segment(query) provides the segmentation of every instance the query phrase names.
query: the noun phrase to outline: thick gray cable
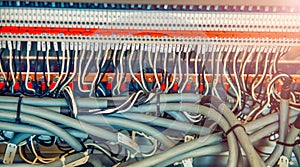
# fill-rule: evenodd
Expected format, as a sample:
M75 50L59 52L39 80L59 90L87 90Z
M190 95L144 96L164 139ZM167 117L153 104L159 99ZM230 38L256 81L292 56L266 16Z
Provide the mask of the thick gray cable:
M49 98L40 98L28 97L24 97L22 100L22 104L27 105L39 107L68 107L68 105L65 99L63 98L59 99ZM77 100L76 98L76 102L78 106L78 107L85 108L107 108L107 100L92 98L78 98ZM18 97L0 96L0 102L3 103L18 103Z
M266 166L261 158L256 151L251 142L249 137L246 132L242 127L238 127L233 130L234 131L237 138L242 147L245 152L248 159L249 164L254 167L261 166L259 167ZM222 113L232 127L233 126L241 123L238 121L236 117L228 107L226 104L223 103L218 106L218 110Z
M201 147L212 144L217 142L221 142L222 140L222 136L221 138L220 134L212 134L214 135L204 136L199 138L193 141L192 141L175 146L161 153L137 162L128 165L126 164L127 167L138 167L142 166L145 167L157 165L157 164L167 160L173 157L175 157L184 153L198 148Z
M260 129L255 130L257 131L252 131L250 135L250 137L249 135L251 141L256 140L258 140L272 133L273 132L277 131L279 126L277 122L274 122L270 124L265 126ZM289 122L294 122L297 118L298 117L290 117ZM261 134L265 134L265 136L259 135Z
M77 130L91 134L94 136L110 141L117 142L117 134L114 133L96 126L91 125L87 123L71 118L67 116L52 112L51 112L47 110L36 107L24 105L23 104L21 108L21 112L33 115L62 124ZM12 103L0 103L0 109L5 110L12 111L16 111L16 106Z
M228 150L228 147L226 143L222 143L220 144L212 145L199 148L188 152L174 157L160 163L154 166L156 167L167 166L172 164L173 163L180 161L184 159L190 158L203 156L207 155L211 155L220 153L224 152Z
M46 130L42 129L38 127L29 125L12 123L4 122L0 122L0 130L3 130L17 132L18 134L21 133L29 134L29 136L36 134L37 135L43 135L56 136L56 135ZM77 138L86 138L89 136L85 133L81 132L77 130L67 129L65 129L68 133ZM18 144L19 142L13 142L14 144ZM16 136L12 137L15 138L15 137ZM22 141L24 140L19 141L21 142Z
M288 131L288 127L289 109L289 101L290 100L281 98L280 101L280 110L278 114L279 114L279 137L278 141L283 142L284 144ZM276 145L270 156L265 160L266 164L270 166L274 166L277 162L282 154L284 150L284 146L280 144L276 144Z
M221 128L225 131L227 131L230 127L228 123L222 115L213 109L200 105L185 103L164 103L160 104L160 109L162 112L175 111L185 111L193 113L200 114L204 115L211 119L220 125ZM237 142L235 137L233 133L229 133L227 136L230 152L229 157L228 166L237 166L238 155L239 151L239 147L237 146ZM130 109L129 112L151 112L156 111L156 105L141 105L141 106L133 108Z
M184 122L190 122L186 116L182 113L181 112L173 111L174 112L169 111L168 114L174 118L176 120Z
M295 140L300 132L300 129L297 128L293 125L291 128L285 141L285 143L289 144L293 144L295 141ZM290 159L292 154L293 148L294 147L285 146L284 151L283 155L284 154L288 159Z
M297 160L299 166L300 164L300 146L298 145L296 145L295 147L294 145L293 152Z
M78 106L78 107L83 108L107 108L108 106L108 101L123 101L128 99L130 97L124 96L120 96L119 97L115 97L93 98L79 98L75 99ZM24 97L22 100L22 104L39 107L68 107L68 105L65 100L64 98L59 99L47 98ZM160 101L161 103L168 102L195 102L201 99L201 95L197 95L189 93L185 93L183 94L161 94L160 97ZM0 96L0 103L18 103L18 97L2 96ZM152 104L156 104L157 102L157 98L156 96L149 102Z
M255 130L258 128L260 128L265 126L274 122L277 122L279 119L279 117L278 113L272 113L274 114L270 114L260 118L253 121L249 122L246 124L244 126L247 132ZM292 118L297 117L300 113L299 111L294 110L290 110L289 117Z
M266 166L263 161L259 155L256 151L251 142L249 137L246 132L241 126L237 126L233 131L246 154L249 164L254 167L259 166ZM204 96L201 100L201 104L209 103L210 104L217 108L220 113L224 116L231 126L233 126L241 124L241 122L237 120L236 116L233 113L228 107L228 106L224 103L218 98L214 96Z
M22 122L38 126L54 134L55 134L65 140L73 149L77 151L81 151L84 149L82 145L72 136L64 130L56 125L48 121L37 117L22 113L21 115L20 113L20 117L22 121ZM0 118L2 118L10 120L15 120L16 116L16 113L13 112L3 111L0 110Z
M212 154L214 154L226 151L228 149L226 144L218 144L216 145L199 148L181 155L167 160L160 163L156 166L166 166L178 161L189 158L202 156ZM277 130L279 125L277 124L279 123L275 122L251 134L249 137L252 143L256 142L269 134ZM299 159L300 157L300 146L299 148ZM293 120L290 121L293 122ZM216 152L211 152L214 151Z
M134 113L124 113L120 114L112 114L109 116L124 118L132 120L139 122L145 123L151 125L159 126L161 127L168 128L176 130L179 130L187 133L191 133L201 135L206 135L210 133L211 133L211 129L208 128L195 125L186 123L185 122L177 121L172 120L159 117L152 116L150 115Z
M103 124L108 124L112 126L116 126L125 127L132 130L143 132L152 136L158 140L164 145L169 148L174 146L175 144L173 141L168 138L162 133L154 128L151 127L142 123L137 122L125 119L120 118L106 117L105 117L101 115L79 115L78 118L79 120L87 122L94 124L105 123Z

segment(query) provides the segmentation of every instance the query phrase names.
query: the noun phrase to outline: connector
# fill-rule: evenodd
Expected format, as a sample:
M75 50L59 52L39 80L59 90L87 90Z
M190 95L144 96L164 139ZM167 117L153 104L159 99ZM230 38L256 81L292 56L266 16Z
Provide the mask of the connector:
M3 163L6 164L12 164L14 160L16 153L17 149L17 145L12 143L8 143L6 147L5 153L4 154Z

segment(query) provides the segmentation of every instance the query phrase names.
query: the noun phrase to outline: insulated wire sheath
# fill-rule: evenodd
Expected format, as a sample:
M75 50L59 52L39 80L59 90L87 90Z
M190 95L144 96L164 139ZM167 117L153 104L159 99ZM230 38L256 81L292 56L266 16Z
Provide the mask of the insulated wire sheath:
M284 142L288 132L288 126L289 108L289 100L285 99L280 99L280 110L278 114L279 114L279 137L278 141L283 142ZM267 165L274 166L277 162L282 154L284 150L284 146L280 144L276 144L276 145L272 153L265 161Z
M173 163L180 161L184 159L195 157L205 156L208 155L212 155L224 152L228 150L227 144L225 143L220 143L222 144L217 144L203 147L199 148L193 150L177 156L171 158L156 165L154 166L156 167L167 166L172 164Z
M211 133L211 129L204 127L199 126L178 121L175 121L163 118L147 115L143 114L133 113L125 113L121 114L113 114L109 116L124 118L132 120L139 122L145 123L154 126L159 126L176 130L179 130L188 133L190 133L202 135L209 135L207 134Z
M30 106L22 105L22 113L30 114L39 117L58 123L71 127L80 131L88 133L100 138L111 141L116 142L117 140L117 134L111 132L107 130L89 124L69 117L67 116L45 110L40 108ZM10 103L0 103L0 110L2 109L3 110L16 111L16 107L14 104ZM15 118L15 113L14 116Z
M132 164L126 165L128 167L138 167L142 166L144 167L148 166L152 166L156 165L173 157L175 157L191 150L218 142L222 141L222 136L221 138L220 134L213 134L215 135L204 136L197 139L196 140L181 144L173 147L159 154L157 154L151 157L137 162Z
M106 117L104 117L100 115L81 115L83 116L78 116L78 119L82 121L84 121L95 124L103 123L108 124L112 126L116 126L125 127L132 130L143 132L152 136L158 140L164 145L169 148L174 146L176 144L175 143L164 135L164 134L157 130L147 125L137 122L120 118Z
M296 138L298 135L300 131L300 129L298 129L294 126L292 126L285 141L285 143L292 144L294 143ZM285 156L289 159L291 159L292 151L293 151L293 147L288 147L287 145L284 149L284 154L283 152L284 156Z
M83 150L83 146L72 136L63 129L48 121L37 117L22 113L20 116L22 122L27 123L34 125L39 126L44 129L64 139L73 149L77 151L81 151ZM17 115L13 112L3 111L0 110L0 118L8 119L11 120L15 120L16 116Z
M193 113L202 114L210 118L214 121L218 123L224 131L227 131L230 127L228 123L223 117L223 116L214 110L214 109L199 105L184 103L179 104L177 103L163 103L161 104L160 105L160 109L162 112L175 111L184 111ZM229 162L228 166L237 166L238 154L238 149L237 142L233 133L229 133L227 137L228 140L228 144L231 151L231 153L229 157ZM156 109L156 105L143 105L132 109L128 111L131 112L146 112L155 111Z

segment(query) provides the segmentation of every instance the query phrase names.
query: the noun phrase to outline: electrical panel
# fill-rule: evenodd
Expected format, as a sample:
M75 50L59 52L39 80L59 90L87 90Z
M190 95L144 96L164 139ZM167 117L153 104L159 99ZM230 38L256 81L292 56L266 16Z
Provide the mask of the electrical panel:
M140 0L118 1L79 1L0 1L0 162L7 165L84 166L254 166L298 166L300 157L299 137L300 127L300 72L299 68L300 34L300 3L294 0L236 1L229 0L205 2L198 0L187 2L177 0L171 1L160 1L154 0L150 2Z

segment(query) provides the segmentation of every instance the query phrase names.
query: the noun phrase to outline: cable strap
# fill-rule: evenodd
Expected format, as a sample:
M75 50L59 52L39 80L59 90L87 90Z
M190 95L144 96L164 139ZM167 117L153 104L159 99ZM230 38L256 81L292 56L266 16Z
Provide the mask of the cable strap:
M245 133L246 131L245 127L241 124L235 124L235 125L230 128L230 129L225 132L226 137L230 132L231 132L238 127L242 127L244 129Z
M276 141L277 144L282 145L288 147L293 147L299 144L300 144L300 140L297 140L293 143L286 143L278 141Z
M17 113L15 121L17 124L20 124L21 120L20 116L21 112L21 105L23 97L23 95L20 95L18 100L17 109Z

